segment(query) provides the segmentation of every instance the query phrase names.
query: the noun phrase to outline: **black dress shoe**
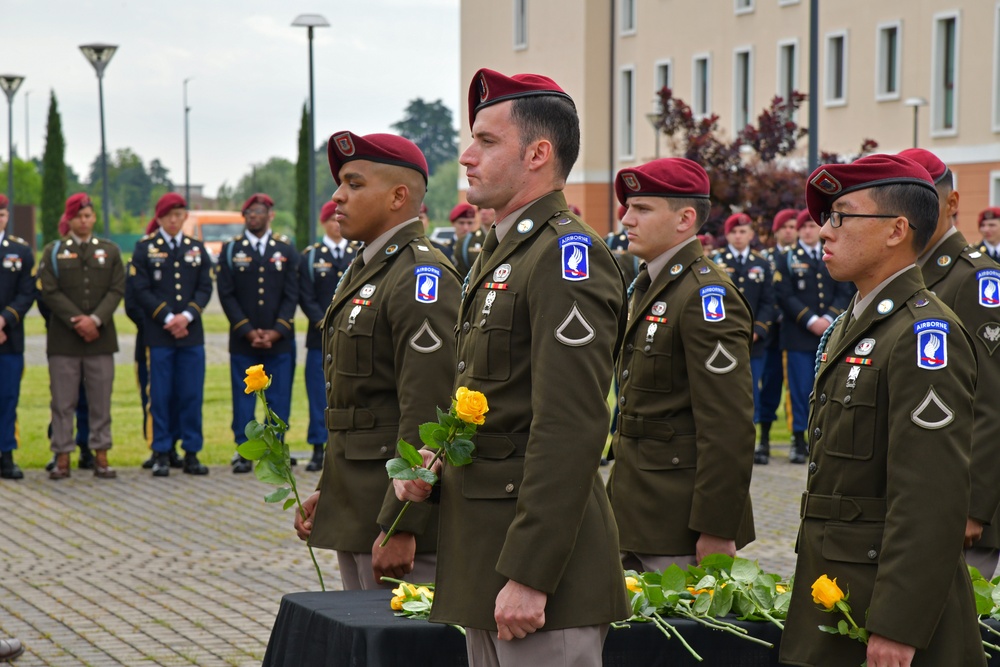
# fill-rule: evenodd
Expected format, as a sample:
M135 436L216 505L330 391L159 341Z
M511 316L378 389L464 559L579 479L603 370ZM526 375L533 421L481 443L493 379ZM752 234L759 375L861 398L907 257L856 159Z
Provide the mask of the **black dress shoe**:
M152 469L156 461L156 456L157 456L156 452L151 452L149 458L142 463L141 467L147 470Z
M251 460L246 459L239 455L238 458L232 462L232 472L238 474L251 472L253 468L253 464Z
M0 662L8 662L21 655L24 651L24 647L18 639L14 638L9 638L7 639L0 639Z
M169 476L171 467L168 454L166 453L155 453L153 457L154 458L154 462L152 466L152 475L156 477L165 477Z
M755 449L753 459L754 464L763 465L767 465L769 462L769 447L762 444Z
M168 453L170 467L176 469L182 469L185 467L184 462L181 458L176 449L177 448L172 448Z
M7 479L23 479L23 473L21 470L13 460L12 452L3 452L0 456L0 478Z
M93 453L87 444L79 444L79 448L78 469L93 469L95 465L95 458Z
M209 474L209 469L199 461L197 455L192 452L187 452L184 457L182 464L184 474L201 475L205 475Z
M306 471L319 471L323 469L324 457L324 445L313 445L314 449L314 454L305 468Z

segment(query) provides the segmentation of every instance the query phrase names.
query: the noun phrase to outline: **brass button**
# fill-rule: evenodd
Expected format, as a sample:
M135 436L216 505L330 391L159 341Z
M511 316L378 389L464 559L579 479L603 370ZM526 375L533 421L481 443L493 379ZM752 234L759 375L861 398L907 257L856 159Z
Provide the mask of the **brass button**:
M182 301L182 296L180 295L178 295L175 297L177 301Z
M259 300L257 304L261 306L264 305L264 301L263 300Z
M180 263L176 261L174 263L175 268L179 267L180 265Z
M671 463L676 466L677 464L678 466L680 462L680 458L675 456L671 459Z
M179 279L181 278L181 274L178 272L176 273L175 274L175 279Z
M260 267L259 270L259 272L263 273L265 271L264 267Z
M259 288L258 293L260 294L264 294L265 291L264 288Z
M513 483L508 483L505 488L506 493L511 493L514 491L515 487Z
M175 289L179 290L183 288L182 287L181 284L177 283L176 285L175 283Z
M263 277L260 277L258 280L259 283L263 283L264 281Z

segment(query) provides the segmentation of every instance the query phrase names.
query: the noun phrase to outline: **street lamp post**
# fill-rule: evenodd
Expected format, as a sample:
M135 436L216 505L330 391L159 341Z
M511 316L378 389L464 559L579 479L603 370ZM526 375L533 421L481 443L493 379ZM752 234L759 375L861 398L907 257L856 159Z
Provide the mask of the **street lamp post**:
M110 235L109 224L110 217L109 194L109 189L107 173L107 156L105 136L105 129L103 95L103 72L119 46L96 43L79 46L81 50L87 59L93 66L96 72L99 84L100 125L101 135L102 200L102 213L105 237Z
M25 92L25 159L30 161L29 126L29 121L30 117L29 108L29 99L31 91L30 90Z
M183 80L184 102L184 138L185 160L185 200L190 208L191 205L190 196L190 174L189 145L189 116L190 108L187 102L187 84L194 77L190 77Z
M912 142L913 148L918 148L918 111L920 107L928 104L928 102L925 98L919 97L912 97L907 99L903 102L905 106L911 106L913 109L913 133Z
M0 87L6 95L8 102L8 132L9 150L8 173L8 190L7 194L9 201L10 219L12 229L13 228L14 192L14 174L13 151L12 117L13 111L13 100L14 96L24 79L24 76L14 75L0 75Z
M308 226L310 243L315 242L316 232L316 189L315 166L315 120L313 50L313 33L315 27L329 27L329 23L323 16L316 14L301 14L290 24L295 27L306 27L308 31L309 75L309 141L308 162L309 174L308 178L309 214Z

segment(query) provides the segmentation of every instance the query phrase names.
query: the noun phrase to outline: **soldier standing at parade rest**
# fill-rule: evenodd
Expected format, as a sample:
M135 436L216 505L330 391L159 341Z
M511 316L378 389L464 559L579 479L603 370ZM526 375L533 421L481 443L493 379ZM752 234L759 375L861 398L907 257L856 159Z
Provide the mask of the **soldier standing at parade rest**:
M1000 343L1000 271L991 259L969 245L965 237L955 226L959 204L959 193L955 190L952 172L936 155L922 148L903 150L899 155L910 159L924 167L934 181L940 204L937 225L925 251L916 259L927 288L953 310L975 342L978 372L974 405L975 409L970 470L972 484L970 505L965 538L965 561L991 580L997 565L1000 542L1000 484L1000 401L1000 355L994 355Z
M169 453L173 451L178 428L185 454L182 469L185 474L208 475L208 468L199 461L197 455L203 447L202 412L205 375L204 333L201 315L211 296L213 267L209 255L201 241L183 234L181 230L187 215L187 203L178 193L166 193L156 204L156 219L159 229L137 241L129 271L135 298L143 312L143 344L147 351L149 409L152 419L153 476L168 477L171 465Z
M793 419L793 440L789 457L791 463L801 464L806 462L808 445L805 436L808 418L808 401L815 374L814 367L816 350L821 336L850 301L852 286L832 279L823 260L820 226L812 219L809 210L804 210L797 216L798 245L776 260L774 283L776 297L783 314L783 325L780 329L781 344L787 363L788 392L792 407Z
M0 383L0 479L23 479L23 473L14 461L13 452L18 446L17 408L19 400L21 380L24 373L24 334L23 319L36 299L36 292L33 275L34 255L30 247L25 241L6 232L9 218L9 199L0 193L0 300L0 374L5 380Z
M773 271L770 261L757 252L751 249L750 245L754 238L753 220L742 212L730 216L724 223L724 231L729 246L713 255L713 260L722 266L750 306L753 323L753 334L750 361L752 380L754 415L754 424L759 423L760 401L760 386L765 360L766 344L776 318L777 307L773 287Z
M51 449L56 455L56 464L49 474L51 480L70 477L69 455L76 447L73 437L73 417L76 410L81 379L86 388L90 431L89 445L95 456L94 475L106 480L117 476L108 463L107 452L112 447L111 424L111 395L114 376L114 353L119 350L113 315L124 295L125 273L119 247L112 242L92 236L92 231L96 218L92 202L86 193L77 193L67 199L64 214L70 229L68 237L48 244L42 251L38 271L38 284L42 299L51 313L47 331L47 350L50 378L52 421Z
M345 590L394 587L380 582L380 576L406 577L415 582L434 581L438 510L423 505L410 508L385 547L379 547L390 526L401 508L386 474L385 462L394 457L399 439L418 444L420 423L434 420L435 408L449 409L455 362L454 332L461 281L447 258L429 244L416 213L426 191L427 165L421 150L409 140L390 134L359 135L340 131L330 138L328 152L330 168L339 187L333 196L343 235L365 244L339 286L323 322L328 409L326 413L329 451L318 490L304 502L305 519L295 514L296 532L313 546L336 549Z
M309 407L309 423L306 440L313 446L313 455L306 467L307 471L322 471L327 434L325 415L327 400L324 373L322 335L322 324L336 288L357 252L357 244L342 237L335 215L338 205L331 200L323 205L320 212L320 223L324 230L323 238L303 251L299 264L300 306L309 321L306 339L305 383Z
M607 486L618 527L625 569L660 572L675 563L684 568L715 552L731 555L755 538L749 493L754 438L750 351L754 325L749 302L724 268L739 261L733 252L748 251L749 235L722 259L728 264L719 266L706 259L696 233L710 211L708 175L699 164L683 158L665 158L619 172L614 182L618 200L629 208L623 219L631 253L647 262L631 289L628 326L618 366L621 414L612 446L616 461Z
M765 342L764 366L761 376L759 395L759 401L755 402L754 422L760 425L760 439L754 454L754 464L768 464L770 455L770 431L772 424L777 418L777 410L781 402L782 388L785 381L785 369L784 354L780 344L780 331L783 315L775 294L775 308L774 321ZM771 264L773 292L773 276L778 259L794 247L797 241L797 217L799 212L795 209L783 209L775 215L772 225L772 234L776 243L773 247L765 249L762 254Z
M562 191L579 151L579 120L571 98L549 78L533 74L505 75L483 68L475 74L468 94L472 141L460 159L469 179L468 201L495 209L497 220L466 283L459 318L457 384L485 393L491 410L476 439L476 459L468 467L443 467L440 489L441 526L435 598L431 621L465 625L470 665L601 665L602 645L610 623L630 615L619 557L617 529L598 467L609 424L607 398L626 319L622 275L601 236L571 214ZM431 488L423 482L394 482L402 500L427 500Z
M811 408L808 488L802 499L794 586L778 659L784 664L845 666L866 662L871 667L986 665L971 582L961 551L970 495L969 460L973 426L976 360L972 341L953 312L925 286L915 261L934 233L939 213L937 193L930 175L921 165L900 156L872 155L848 164L821 165L808 179L806 199L812 217L823 221L824 258L834 279L855 282L858 292L820 344ZM809 586L825 573L847 592L854 617L870 634L867 646L843 636L824 633L816 626L830 623L831 615L813 601Z
M271 381L268 396L269 405L278 417L288 424L295 359L294 318L299 296L298 255L286 236L272 234L270 224L274 217L274 202L267 194L257 193L249 197L242 206L246 231L223 245L220 252L217 280L219 299L231 326L229 343L233 413L232 427L237 446L246 441L245 426L254 416L257 396L245 393L244 379L247 367L262 364ZM252 470L252 462L235 453L232 463L233 473L246 473Z
M979 251L985 254L996 262L1000 263L1000 207L991 207L981 211L978 217L978 229L983 238L979 244Z

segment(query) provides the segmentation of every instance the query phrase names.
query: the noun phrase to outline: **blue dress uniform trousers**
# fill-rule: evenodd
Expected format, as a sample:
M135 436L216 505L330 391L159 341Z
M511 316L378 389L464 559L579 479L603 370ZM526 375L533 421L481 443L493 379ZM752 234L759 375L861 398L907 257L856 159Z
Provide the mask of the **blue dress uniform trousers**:
M815 378L815 352L807 352L787 350L787 359L788 390L792 397L792 426L793 432L805 432L808 426L809 406L808 396L812 390Z
M149 378L149 403L153 424L152 450L159 453L169 453L178 437L182 440L182 447L185 452L194 453L201 451L203 445L202 424L202 412L205 370L205 350L203 345L170 347L160 346L148 348Z
M257 398L255 393L246 394L244 379L246 375L246 369L252 366L262 364L266 374L272 377L271 384L266 393L269 406L279 418L288 423L290 413L292 386L295 362L294 351L275 354L231 354L231 374L233 409L233 420L232 425L235 441L237 445L247 441L245 430L246 424L254 418Z
M307 435L307 442L312 445L321 445L326 444L328 434L325 422L325 409L327 405L326 383L323 366L323 349L307 349L305 369L305 380L309 406L309 423Z
M768 345L764 357L764 367L762 371L759 398L755 403L754 423L771 423L777 420L777 410L780 404L782 389L784 382L784 367L783 352L776 339Z
M5 378L0 383L0 452L10 452L18 448L17 417L16 412L19 399L21 379L24 371L24 353L12 353L10 354L0 354L0 377Z

